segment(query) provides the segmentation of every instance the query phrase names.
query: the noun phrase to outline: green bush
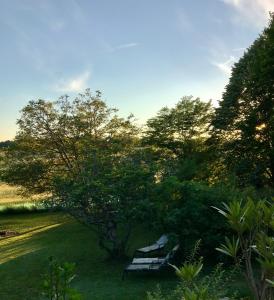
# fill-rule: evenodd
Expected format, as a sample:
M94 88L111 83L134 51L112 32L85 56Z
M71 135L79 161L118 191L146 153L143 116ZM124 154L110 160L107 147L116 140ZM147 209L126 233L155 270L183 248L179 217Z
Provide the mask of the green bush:
M212 206L217 206L222 202L227 202L234 196L235 192L233 189L219 185L220 186L209 186L203 183L188 181L181 182L175 177L170 177L157 185L155 196L155 201L157 216L157 227L162 229L163 232L168 232L175 233L178 237L180 241L181 247L184 251L189 251L198 239L202 239L203 246L201 255L209 257L209 256L216 257L216 253L214 249L219 243L227 231L227 226L220 215L214 213Z
M7 206L0 209L0 215L11 215L24 214L37 213L41 213L48 212L48 209L47 209L43 207L39 207L34 205L32 206L19 205L16 205L12 206Z

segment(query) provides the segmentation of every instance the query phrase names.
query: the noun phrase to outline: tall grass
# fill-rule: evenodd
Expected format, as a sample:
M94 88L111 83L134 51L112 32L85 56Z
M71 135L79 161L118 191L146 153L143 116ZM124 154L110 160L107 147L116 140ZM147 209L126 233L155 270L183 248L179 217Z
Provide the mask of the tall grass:
M49 208L42 202L43 198L38 196L30 198L24 197L19 194L19 188L10 186L4 183L0 183L0 215L6 214L7 215L16 214L20 214L38 212L42 212L49 211Z
M19 195L19 188L13 187L3 183L0 183L0 205L13 205L20 204L28 202L30 202L29 199L23 197Z

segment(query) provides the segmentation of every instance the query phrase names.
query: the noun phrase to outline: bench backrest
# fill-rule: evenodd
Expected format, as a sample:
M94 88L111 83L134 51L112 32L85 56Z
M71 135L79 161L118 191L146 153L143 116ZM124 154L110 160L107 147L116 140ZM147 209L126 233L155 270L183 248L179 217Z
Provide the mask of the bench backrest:
M162 235L156 242L156 244L161 245L161 246L166 244L168 241L168 236L166 235Z

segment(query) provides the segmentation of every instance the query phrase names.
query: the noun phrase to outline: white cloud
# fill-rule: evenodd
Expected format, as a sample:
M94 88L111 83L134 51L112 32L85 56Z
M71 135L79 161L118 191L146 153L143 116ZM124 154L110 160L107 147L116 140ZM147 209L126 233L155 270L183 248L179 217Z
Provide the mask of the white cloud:
M224 0L222 1L228 4L230 4L236 6L236 7L240 5L241 0Z
M222 39L220 37L212 36L208 41L208 46L206 50L209 54L208 59L209 63L215 67L224 74L227 79L231 75L232 65L233 67L234 63L238 61L242 55L245 49L245 48L236 47L234 48L229 45Z
M222 62L212 62L212 64L216 67L223 73L228 76L231 75L232 67L236 61L236 58L234 56L230 56L226 61Z
M236 10L240 17L245 19L249 21L253 24L257 26L265 26L269 17L269 12L274 11L274 1L272 0L220 0L230 6L231 6Z
M59 91L60 92L80 92L87 88L87 83L90 77L90 72L88 71L86 71L74 78L72 78L68 80L61 79L57 85L55 86L55 90Z

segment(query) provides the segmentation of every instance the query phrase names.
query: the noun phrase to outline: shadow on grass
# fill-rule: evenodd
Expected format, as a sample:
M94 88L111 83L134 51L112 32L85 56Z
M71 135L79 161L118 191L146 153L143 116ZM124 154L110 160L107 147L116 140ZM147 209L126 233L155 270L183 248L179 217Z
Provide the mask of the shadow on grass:
M23 255L36 251L40 249L32 239L35 239L35 235L59 226L62 224L54 224L52 225L42 226L25 232L18 235L17 236L7 237L0 240L1 250L0 260L0 264L2 264L12 259L14 259Z
M47 270L49 256L53 256L61 262L67 261L76 263L77 267L77 276L74 281L75 287L84 294L84 299L113 299L126 300L130 299L134 300L146 298L146 292L154 289L158 283L168 289L173 288L177 281L174 275L168 273L158 274L129 274L123 282L122 279L122 272L128 261L106 261L106 254L99 248L95 234L86 227L79 224L68 218L63 224L64 217L60 216L60 224L57 219L54 215L55 224L52 224L40 227L36 225L33 229L23 232L23 234L0 241L0 276L1 280L0 291L0 300L35 300L39 299L42 276ZM144 245L148 242L144 236L142 230L137 230L134 235L134 239L133 245ZM22 222L30 222L31 215L22 217Z

